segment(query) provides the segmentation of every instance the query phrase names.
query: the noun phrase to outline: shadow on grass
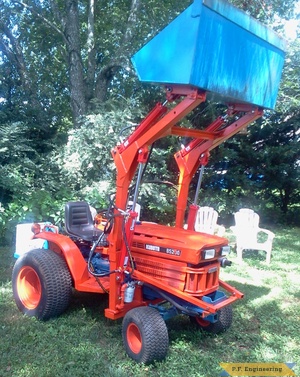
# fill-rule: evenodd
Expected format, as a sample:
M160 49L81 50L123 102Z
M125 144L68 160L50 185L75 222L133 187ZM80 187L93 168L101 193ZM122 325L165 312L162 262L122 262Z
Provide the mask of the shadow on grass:
M0 284L5 283L9 280L11 279L12 271L13 266L16 260L13 256L13 251L8 247L0 247Z
M270 290L270 288L248 284L241 283L236 281L228 280L226 282L240 291L244 294L244 297L241 302L241 305L243 305L243 302L258 298L269 294Z
M256 286L249 284L244 284L234 281L227 281L227 283L239 290L245 294L244 298L232 304L233 314L234 318L232 327L238 328L239 333L248 328L248 332L252 333L256 333L257 327L257 321L255 320L249 325L249 316L244 316L239 313L243 311L243 307L246 308L248 303L252 300L262 296L266 295L270 292L269 288ZM184 329L188 332L184 336L191 341L195 341L197 345L199 342L199 337L195 337L195 326L191 324L188 316L177 316L168 321L168 326L170 338L170 341L176 341L178 336L180 336L180 332ZM221 335L213 335L201 330L200 329L201 338L206 339L213 338Z
M283 310L280 302L274 298L272 301L266 300L261 300L259 305L253 306L252 302L258 298L268 294L269 289L258 287L251 285L245 285L233 282L229 282L246 293L245 299L233 304L233 321L231 326L226 332L216 335L207 333L203 330L196 330L194 326L190 323L189 318L185 316L176 317L167 322L168 326L170 339L170 348L175 351L181 346L183 352L187 346L189 351L198 349L203 358L209 357L214 353L216 360L226 362L294 362L298 365L300 362L300 355L298 351L300 345L299 341L300 337L299 318L298 312L295 304L289 310Z
M97 318L97 320L104 318L104 311L108 306L108 301L109 299L108 294L103 294L91 293L79 292L74 290L73 293L70 304L66 312L67 315L74 313L81 310L85 312L89 317L93 318Z
M74 291L71 302L66 312L66 315L70 315L83 310L88 317L95 318L108 324L115 323L121 321L110 321L105 318L104 311L108 306L108 295L104 295ZM265 287L260 287L248 284L244 284L234 281L228 281L226 282L245 294L245 296L242 300L237 302L232 305L234 311L236 306L245 306L249 301L269 294L270 289ZM169 330L176 333L181 329L185 327L191 328L189 317L185 315L179 315L167 321ZM204 332L204 334L208 334Z
M244 262L251 262L252 265L258 264L258 263L266 261L266 252L258 250L254 250L246 249L242 251L242 257Z
M287 310L282 308L281 302L275 299L270 302L266 302L260 305L253 310L253 317L258 323L258 333L260 338L255 341L256 354L261 356L261 361L268 362L272 361L277 362L295 362L299 371L300 355L298 351L300 346L300 332L298 311L295 306L294 306Z

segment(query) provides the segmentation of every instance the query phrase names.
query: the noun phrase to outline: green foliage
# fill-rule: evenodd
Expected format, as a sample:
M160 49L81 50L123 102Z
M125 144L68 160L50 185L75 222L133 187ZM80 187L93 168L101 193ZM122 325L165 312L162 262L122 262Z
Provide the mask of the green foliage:
M82 62L85 87L80 91L86 95L89 111L74 127L71 115L70 100L75 83L70 83L67 50L61 22L67 15L66 1L26 1L27 8L19 3L2 0L0 10L0 185L1 198L0 229L1 242L11 240L10 224L37 219L49 219L58 223L63 222L63 207L66 201L73 199L85 199L98 208L107 207L107 194L115 191L115 170L110 150L119 141L118 135L124 127L137 124L162 94L160 88L139 83L127 58L189 5L190 1L179 2L174 0L140 2L135 22L128 22L132 1L97 1L95 13L94 47L88 43L87 2L80 2L78 7L80 38L79 54ZM289 44L276 113L266 113L264 120L249 128L247 136L239 135L214 151L205 172L199 203L214 206L220 213L223 222L229 222L233 212L243 206L255 208L265 220L296 223L299 218L299 100L300 52L299 39ZM166 184L146 183L155 181L177 183L177 168L173 158L174 152L180 148L178 141L170 137L155 143L152 155L143 179L139 200L142 205L142 217L153 221L174 222L176 191ZM276 1L264 3L234 0L233 3L265 23L281 27L277 17L289 18L293 10L293 1ZM206 101L185 122L201 129L220 114L221 108ZM95 89L100 73L109 67L102 79L108 83L105 94L106 103L99 99ZM90 65L90 46L95 54L95 69L91 82L88 74ZM192 199L196 186L196 176L191 193ZM127 137L130 130L126 130L122 137Z
M61 171L65 179L74 191L87 190L89 186L98 187L100 192L107 191L109 184L114 181L115 169L111 153L111 149L120 141L120 137L127 137L129 132L128 126L132 130L138 124L137 122L141 117L141 108L134 106L128 101L121 99L117 102L110 101L103 105L97 105L97 112L83 118L80 126L70 131L68 135L68 141L65 147L61 149L56 158L57 165L61 167ZM123 128L126 131L122 132Z
M39 189L32 192L26 197L19 197L15 199L5 207L1 207L0 230L1 244L8 244L13 245L15 240L15 228L18 223L29 223L34 222L49 221L59 226L61 226L64 222L64 207L66 202L71 199L69 193L64 197L62 190L54 200L53 193L42 189Z
M16 123L0 125L0 186L2 194L1 201L5 200L15 192L21 191L23 186L28 186L33 169L34 171L34 166L32 158L34 158L35 151L30 145L30 141L26 134L26 127L20 122Z
M262 22L268 24L272 26L274 22L278 17L282 19L289 19L293 16L294 12L294 8L295 2L292 0L283 1L279 0L272 1L267 1L263 3L253 0L246 1L242 0L231 0L230 2L241 9Z
M43 322L22 315L14 303L11 286L11 270L13 262L13 250L6 248L0 248L0 300L1 322L0 330L1 346L0 370L3 377L46 377L50 376L65 377L91 375L114 377L163 377L167 376L180 377L184 375L196 377L212 377L219 376L222 370L218 363L224 362L235 363L257 362L262 363L281 363L292 362L296 364L294 371L297 376L300 372L299 288L300 271L299 248L299 228L281 227L276 229L271 264L265 265L265 253L245 253L242 264L237 264L235 252L230 255L233 265L221 270L221 276L224 281L230 283L245 294L244 298L233 305L233 324L227 332L219 335L207 334L201 331L196 331L186 316L177 316L167 322L170 341L168 354L166 360L148 366L137 364L126 356L122 342L121 329L121 320L111 321L104 318L103 312L108 303L108 296L93 294L75 293L69 308L63 315L58 318Z
M141 219L144 220L156 222L164 224L174 225L176 213L176 196L177 192L175 187L167 181L159 180L155 180L154 183L147 183L147 180L144 181L146 182L142 184L140 192L140 202L142 206L141 211Z
M64 217L64 212L62 208L68 198L73 197L67 187L60 183L62 176L59 168L50 154L39 154L35 148L31 147L32 143L28 136L27 128L21 123L13 123L15 124L5 125L0 128L0 147L1 151L0 156L0 186L2 195L0 199L1 206L0 229L0 244L12 243L14 239L15 225L20 222L28 222L49 220L55 222L59 225Z
M264 221L275 222L286 222L299 224L299 155L299 126L300 114L296 96L299 91L299 80L294 78L295 83L290 91L291 97L285 96L283 90L288 90L285 86L280 93L277 112L266 111L263 117L247 128L246 132L240 133L212 151L210 159L205 171L199 201L200 205L209 205L214 207L219 213L223 222L227 224L233 212L243 207L250 207L260 213ZM198 109L198 112L191 116L191 120L195 127L202 128L206 126L222 113L222 108L212 104L207 104L206 107ZM193 188L195 191L197 175L193 182Z

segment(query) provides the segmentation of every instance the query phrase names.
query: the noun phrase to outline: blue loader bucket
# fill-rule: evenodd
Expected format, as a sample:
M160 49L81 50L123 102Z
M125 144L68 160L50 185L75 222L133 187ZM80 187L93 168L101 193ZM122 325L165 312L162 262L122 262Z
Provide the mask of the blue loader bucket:
M151 83L168 85L189 85L211 92L227 102L248 103L264 108L274 109L278 92L284 61L286 46L286 42L273 31L234 6L223 0L195 0L192 4L132 57L132 61L140 81Z

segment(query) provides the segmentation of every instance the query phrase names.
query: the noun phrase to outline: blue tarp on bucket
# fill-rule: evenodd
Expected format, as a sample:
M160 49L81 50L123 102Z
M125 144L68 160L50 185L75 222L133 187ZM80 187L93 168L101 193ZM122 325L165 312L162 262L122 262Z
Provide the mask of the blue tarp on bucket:
M284 61L286 45L285 41L272 30L263 25L242 11L223 0L195 0L193 4L189 7L132 57L132 61L139 78L143 82L163 84L178 84L194 86L222 96L226 101L243 102L274 110Z

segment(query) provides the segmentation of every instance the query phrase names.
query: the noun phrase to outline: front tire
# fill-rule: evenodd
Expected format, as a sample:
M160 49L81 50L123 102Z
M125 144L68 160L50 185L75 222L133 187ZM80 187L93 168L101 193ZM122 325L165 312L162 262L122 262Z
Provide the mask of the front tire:
M231 306L227 306L222 308L218 311L218 321L213 323L199 317L190 317L191 322L197 327L200 328L205 331L214 334L218 334L224 332L231 326L232 322L232 308Z
M148 364L156 360L163 360L168 352L169 340L167 328L164 320L156 309L148 307L137 307L127 312L123 320L122 327L122 333L123 341L127 354L136 362Z
M12 274L13 295L17 306L22 313L28 316L33 316L41 320L46 320L59 315L68 307L72 293L72 283L71 276L65 261L61 256L50 250L42 249L36 249L30 251L18 258L14 266Z

